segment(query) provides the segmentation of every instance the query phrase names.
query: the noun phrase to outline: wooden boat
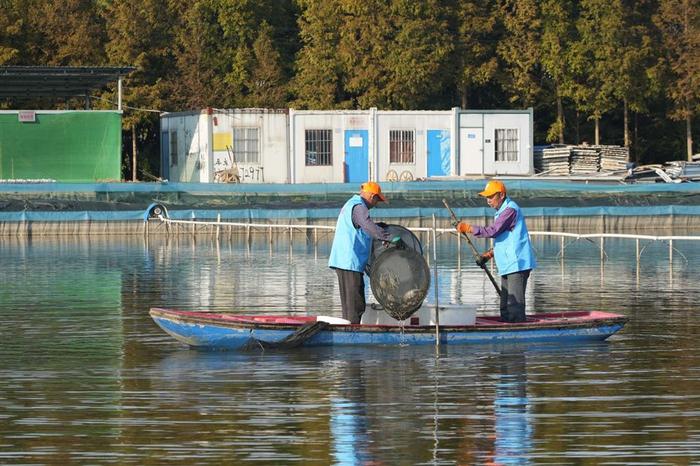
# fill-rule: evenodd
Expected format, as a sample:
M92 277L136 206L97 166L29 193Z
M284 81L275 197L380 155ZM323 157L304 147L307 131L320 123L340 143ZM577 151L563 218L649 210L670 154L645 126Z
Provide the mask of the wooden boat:
M178 340L194 348L225 350L235 350L254 347L250 342L273 345L284 340L294 340L301 330L315 327L302 338L296 338L296 343L305 347L347 345L424 345L435 344L436 330L435 325L371 325L343 323L342 319L319 316L243 315L234 314L186 311L158 308L151 308L150 315L161 328ZM622 329L628 318L622 315L598 311L583 311L535 314L528 315L525 323L503 323L498 317L482 316L476 317L473 325L451 325L439 327L440 343L448 345L482 343L534 342L563 342L603 340ZM318 321L322 326L314 326Z

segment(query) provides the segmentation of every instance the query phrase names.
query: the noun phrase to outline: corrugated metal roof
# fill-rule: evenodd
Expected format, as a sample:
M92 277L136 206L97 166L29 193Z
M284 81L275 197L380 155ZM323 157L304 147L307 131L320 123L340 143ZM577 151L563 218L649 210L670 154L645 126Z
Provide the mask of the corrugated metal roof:
M94 89L99 89L134 71L135 67L60 67L38 66L0 66L0 99L51 97L67 98L71 97L84 96Z

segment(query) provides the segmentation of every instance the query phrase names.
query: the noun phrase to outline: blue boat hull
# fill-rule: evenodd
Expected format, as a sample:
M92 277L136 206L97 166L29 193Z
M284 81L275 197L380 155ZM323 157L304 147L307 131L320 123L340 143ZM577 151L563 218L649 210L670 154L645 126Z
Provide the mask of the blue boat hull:
M603 313L604 317L584 319L567 317L563 312L560 317L521 324L496 324L492 321L478 322L475 326L441 327L439 334L440 344L453 345L516 342L552 342L596 340L603 340L622 329L628 318L619 315ZM268 323L223 320L201 313L152 309L151 315L155 322L166 332L178 340L192 347L207 349L232 350L241 349L250 343L252 339L268 342L279 342L295 332L304 322ZM434 345L436 341L435 327L429 326L413 327L407 326L403 328L373 325L333 325L313 335L302 344L306 347L324 346L407 345Z

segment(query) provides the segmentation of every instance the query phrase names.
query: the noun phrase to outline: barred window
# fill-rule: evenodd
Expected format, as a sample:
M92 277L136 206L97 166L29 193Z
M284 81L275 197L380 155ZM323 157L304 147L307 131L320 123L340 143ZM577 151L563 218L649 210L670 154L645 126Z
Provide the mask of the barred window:
M332 130L328 129L316 129L312 130L305 130L305 162L306 166L328 166L332 165Z
M518 161L519 157L519 152L518 129L495 129L495 159L497 162L502 161L507 162Z
M233 156L236 163L260 164L259 149L259 128L233 128Z
M178 144L177 131L171 131L169 134L169 143L170 165L173 166L178 165Z
M411 164L415 162L414 130L390 130L389 135L390 163L403 164Z

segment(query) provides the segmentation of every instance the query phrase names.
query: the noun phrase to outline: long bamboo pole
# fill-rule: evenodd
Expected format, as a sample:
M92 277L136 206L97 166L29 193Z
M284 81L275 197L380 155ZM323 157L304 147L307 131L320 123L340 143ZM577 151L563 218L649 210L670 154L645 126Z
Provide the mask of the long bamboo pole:
M482 268L488 277L494 287L498 293L499 296L501 296L502 291L491 273L488 269L484 263L480 267ZM477 249L476 249L468 235L465 233L461 233L468 243L473 253L474 259L477 260L479 259L481 255ZM452 225L456 227L459 222L455 214L448 204L446 199L441 200L445 206L448 210L451 216L452 220Z

